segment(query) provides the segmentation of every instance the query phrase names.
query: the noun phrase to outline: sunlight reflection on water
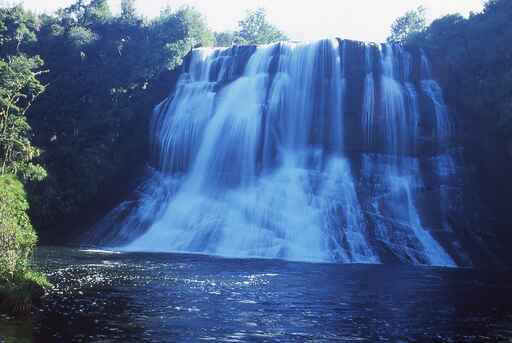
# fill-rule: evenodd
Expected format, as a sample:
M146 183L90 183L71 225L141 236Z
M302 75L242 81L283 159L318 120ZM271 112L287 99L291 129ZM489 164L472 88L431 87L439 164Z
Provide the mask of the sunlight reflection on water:
M18 322L0 317L0 342L43 343L62 342L188 342L201 340L221 342L255 342L266 341L303 342L352 341L371 342L505 342L512 334L512 276L508 273L494 273L463 269L416 268L407 266L313 264L268 260L251 260L229 259L197 255L153 254L115 254L93 253L70 249L40 249L36 256L56 288L35 310L32 322Z

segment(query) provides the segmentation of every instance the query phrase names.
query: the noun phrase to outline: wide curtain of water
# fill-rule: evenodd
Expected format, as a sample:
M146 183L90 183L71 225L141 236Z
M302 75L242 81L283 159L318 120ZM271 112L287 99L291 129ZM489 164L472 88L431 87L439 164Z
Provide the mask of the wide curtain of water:
M454 195L458 160L449 147L453 123L443 99L441 87L434 81L426 52L406 50L398 46L366 44L333 39L307 43L281 43L257 47L237 46L230 48L199 48L191 53L173 93L155 109L151 127L151 169L132 200L123 203L98 224L88 243L131 251L190 252L235 257L257 257L320 262L374 263L392 261L441 266L470 265L456 240L452 239L448 208Z

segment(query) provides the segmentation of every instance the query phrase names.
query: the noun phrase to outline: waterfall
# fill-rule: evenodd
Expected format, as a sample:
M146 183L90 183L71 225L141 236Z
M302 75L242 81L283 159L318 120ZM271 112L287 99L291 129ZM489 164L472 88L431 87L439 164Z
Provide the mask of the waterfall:
M375 90L373 69L372 48L369 44L365 48L365 79L363 100L362 117L362 124L364 132L364 136L367 144L370 145L372 142L374 126L373 128L374 121L375 109Z
M405 155L411 153L417 138L418 107L416 101L415 91L410 79L410 55L399 47L385 45L381 55L382 74L381 79L382 94L381 98L382 114L381 124L386 138L386 155L367 159L365 168L373 170L378 169L384 191L383 195L388 200L384 202L379 199L373 202L373 209L378 228L377 235L381 241L385 242L391 251L398 256L402 255L415 263L420 263L424 261L432 265L455 265L454 261L444 250L441 246L423 226L415 201L415 192L423 186L418 160L415 156ZM401 79L396 71L402 68ZM407 106L406 97L409 97L409 106Z
M421 49L421 84L423 89L434 109L435 123L433 132L437 146L438 153L433 159L433 168L436 172L439 180L441 197L440 202L440 210L443 214L443 226L446 231L452 231L451 225L447 221L448 215L447 211L453 204L453 198L450 191L458 182L456 178L457 174L456 152L445 147L450 145L450 140L453 135L453 123L446 105L441 87L433 78L432 73L432 68L425 52Z
M433 164L438 173L437 184L449 184L445 179L456 173L456 164L443 145L449 139L452 126L440 87L433 79L427 56L423 51L409 51L397 46L368 44L332 39L308 43L280 43L258 47L240 46L219 49L201 48L193 50L173 93L155 109L151 127L153 167L131 200L123 203L96 226L92 240L96 244L116 247L128 251L183 252L213 254L230 257L278 258L305 261L356 263L383 263L393 260L416 264L455 266L457 257L439 232L447 229L448 211L430 211L421 200L425 190L424 166ZM434 152L428 156L421 155L424 146L435 146ZM448 206L450 192L443 192L443 206ZM429 223L444 223L434 228Z

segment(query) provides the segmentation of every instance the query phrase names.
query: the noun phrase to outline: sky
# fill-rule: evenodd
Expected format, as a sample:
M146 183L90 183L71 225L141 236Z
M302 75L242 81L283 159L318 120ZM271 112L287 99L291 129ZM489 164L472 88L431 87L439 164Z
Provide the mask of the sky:
M402 15L407 11L423 5L426 9L430 21L447 14L460 13L466 16L472 11L477 12L482 9L484 0L136 0L136 5L140 13L147 17L153 17L159 14L160 10L168 5L173 8L185 5L191 5L197 8L205 17L211 29L217 31L234 30L238 22L245 14L247 10L262 7L266 9L271 22L287 34L290 39L302 41L331 37L338 37L364 41L383 42L389 34L389 28L394 19ZM5 3L20 2L27 8L40 12L51 12L61 7L69 5L74 0L24 0L10 1L0 0L0 4ZM121 0L109 0L113 11L119 10Z

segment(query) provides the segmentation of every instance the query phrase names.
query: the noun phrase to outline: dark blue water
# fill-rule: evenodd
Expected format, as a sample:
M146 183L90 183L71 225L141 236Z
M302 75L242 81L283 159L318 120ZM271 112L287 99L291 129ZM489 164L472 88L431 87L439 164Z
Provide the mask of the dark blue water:
M403 266L313 264L268 260L236 260L194 255L154 254L108 254L67 249L41 249L36 256L39 263L56 288L35 310L31 322L0 318L0 342L192 342L201 341L224 342L332 342L512 342L512 274L505 272L487 272L465 269L441 269Z

